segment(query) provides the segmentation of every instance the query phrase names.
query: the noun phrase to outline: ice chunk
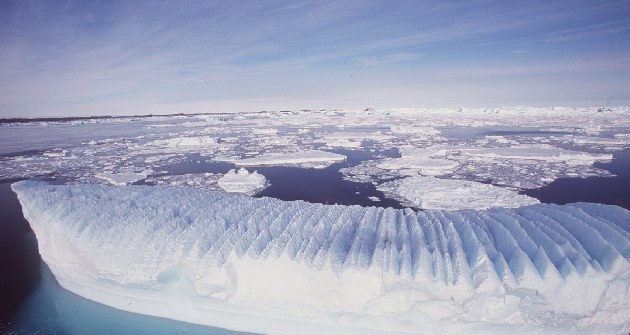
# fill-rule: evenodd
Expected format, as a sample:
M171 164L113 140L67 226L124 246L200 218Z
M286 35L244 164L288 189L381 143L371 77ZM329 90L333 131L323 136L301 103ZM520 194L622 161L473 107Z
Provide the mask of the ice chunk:
M598 154L566 150L547 145L530 145L526 146L518 146L495 148L467 148L461 149L461 152L466 155L481 158L494 158L513 159L534 160L550 162L565 162L569 164L584 165L591 165L595 162L600 161L607 161L613 158L611 154Z
M405 174L410 175L420 174L425 175L430 175L434 176L446 174L453 172L458 165L456 161L448 159L430 157L435 153L429 150L420 148L411 148L408 147L399 149L402 158L395 158L389 159L377 165L380 169L389 170L396 170Z
M144 181L151 185L174 186L194 187L219 191L222 189L218 184L218 180L224 175L220 173L198 173L194 174L170 175L153 176L149 177Z
M100 173L95 176L108 182L109 184L114 185L122 186L130 184L147 178L148 174L145 170L145 172L129 172L107 173Z
M389 195L413 206L424 209L484 209L496 207L519 207L538 203L537 199L526 196L506 188L472 181L447 179L443 179L430 176L414 176L388 182L379 186L378 189Z
M119 309L214 326L268 334L327 333L383 334L424 332L445 334L540 333L585 333L626 334L630 320L630 212L618 207L584 203L560 206L540 204L514 209L468 210L457 211L433 210L419 211L289 202L195 189L151 186L51 185L41 182L24 181L13 184L26 217L37 237L41 256L63 287L82 296Z
M227 192L236 193L240 193L248 195L253 195L261 191L268 186L266 178L255 171L251 173L242 168L237 171L233 169L221 177L218 181L218 185Z
M241 166L254 166L277 165L297 165L303 167L324 168L336 162L341 162L347 158L343 155L320 150L307 150L290 153L275 153L263 155L257 157L242 159L234 161L235 164Z
M406 125L391 125L390 128L392 133L401 134L408 134L417 136L436 135L440 135L441 131L433 127L412 126Z
M361 141L352 140L347 138L328 138L326 141L326 146L332 148L338 147L339 148L358 148L362 145Z
M173 138L156 140L148 144L151 145L160 146L164 147L181 148L201 147L205 146L214 145L217 143L215 138L207 136L199 136L195 137L177 137Z

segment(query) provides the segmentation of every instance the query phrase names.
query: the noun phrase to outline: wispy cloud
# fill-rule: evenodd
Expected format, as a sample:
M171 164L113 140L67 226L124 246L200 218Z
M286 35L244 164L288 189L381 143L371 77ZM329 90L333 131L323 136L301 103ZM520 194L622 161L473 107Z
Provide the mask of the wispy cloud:
M527 73L568 75L582 72L556 70L558 59L574 57L573 50L580 49L580 57L574 63L596 68L595 61L607 54L600 49L603 43L616 46L619 56L630 50L626 42L629 10L621 1L536 1L527 5L514 2L480 1L435 2L431 1L369 2L341 1L241 1L237 2L173 1L128 2L114 1L99 3L68 0L62 3L14 0L0 3L0 114L9 115L60 113L134 113L139 109L146 110L167 108L237 107L241 101L273 105L270 99L290 105L316 101L338 101L336 96L362 96L357 90L388 92L404 105L417 101L393 92L407 90L428 73L453 73L452 80L458 78L453 68L463 76L482 78L491 86L493 78L515 76ZM627 69L617 62L607 72ZM528 60L529 64L515 64L515 58ZM371 83L357 82L358 78L370 78ZM354 73L353 82L347 82L349 72ZM501 66L486 66L490 60ZM454 87L445 82L443 89Z
M382 56L360 57L352 59L361 65L376 66L388 64L403 63L417 60L423 55L419 53L404 52L400 53L395 53Z
M601 37L615 34L624 33L630 31L630 19L625 19L612 22L607 21L574 28L560 30L549 33L543 38L544 41L549 42L562 42Z

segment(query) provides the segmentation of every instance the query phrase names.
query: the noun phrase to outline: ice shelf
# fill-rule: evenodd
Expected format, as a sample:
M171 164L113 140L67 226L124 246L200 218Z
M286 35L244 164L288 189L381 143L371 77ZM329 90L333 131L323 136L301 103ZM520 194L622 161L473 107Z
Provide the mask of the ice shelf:
M538 204L514 209L413 211L370 207L312 204L300 201L290 202L196 189L152 186L52 185L43 182L21 181L12 186L37 237L40 253L62 287L84 297L123 310L225 328L268 334L438 334L580 334L624 334L630 330L630 212L619 207L584 203L561 205Z

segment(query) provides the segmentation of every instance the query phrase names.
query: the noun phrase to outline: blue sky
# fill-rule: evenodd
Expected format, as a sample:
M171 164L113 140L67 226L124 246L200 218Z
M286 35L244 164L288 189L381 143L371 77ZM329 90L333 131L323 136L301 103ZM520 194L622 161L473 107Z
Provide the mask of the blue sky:
M299 109L387 107L488 107L505 105L572 106L630 104L630 1L222 1L50 1L0 0L0 117L20 117L78 115L240 111Z

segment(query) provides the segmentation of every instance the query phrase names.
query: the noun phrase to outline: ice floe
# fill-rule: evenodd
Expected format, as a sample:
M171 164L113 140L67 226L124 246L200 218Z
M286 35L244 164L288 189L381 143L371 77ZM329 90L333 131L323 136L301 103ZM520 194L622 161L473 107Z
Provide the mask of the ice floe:
M147 178L148 174L152 171L145 171L141 172L130 172L108 173L100 173L95 176L108 182L109 184L121 186L128 185Z
M307 151L302 151L287 153L271 153L249 158L241 159L233 161L233 163L239 166L255 166L278 165L287 165L314 168L324 168L334 163L343 161L347 158L343 155L321 150L305 150Z
M609 172L593 165L597 162L607 162L613 158L612 154L604 153L593 153L564 149L544 144L520 144L514 146L512 142L500 140L488 148L487 141L475 144L445 145L437 145L421 148L404 146L399 149L401 158L386 158L377 162L371 161L363 162L355 166L341 170L347 179L359 182L378 181L384 177L390 178L419 175L432 176L439 176L452 179L465 179L482 182L490 181L494 184L513 188L526 189L541 187L559 178L568 177L611 176Z
M2 124L0 136L0 180L11 180L38 176L90 183L112 183L96 175L117 175L121 177L130 171L154 171L145 180L159 180L178 185L209 188L216 187L215 175L204 182L201 174L216 172L209 170L182 171L172 168L185 166L196 160L237 162L239 166L286 165L301 167L326 167L347 157L352 166L345 166L342 172L348 180L380 184L393 178L427 175L450 179L463 179L520 189L538 188L563 177L613 176L598 163L610 160L612 152L629 148L630 110L626 107L597 108L537 107L518 106L497 108L423 108L346 111L335 110L250 113L136 118L132 117L113 120L79 120ZM179 176L187 172L195 181L187 182ZM387 157L365 154L388 151ZM364 159L359 161L350 156L357 151ZM390 153L400 150L400 157ZM70 134L67 138L59 133Z
M240 193L248 195L253 195L261 191L266 187L269 186L265 177L255 171L251 173L243 168L241 168L237 171L233 169L224 175L218 180L218 184L224 191L232 193Z
M447 174L453 172L458 165L458 162L453 160L441 158L432 158L435 152L427 149L406 147L398 149L402 157L386 159L381 163L377 165L378 168L386 170L396 170L402 175L414 175L418 174L425 175L432 175L434 176Z
M440 150L449 151L456 151L468 156L481 159L499 159L522 160L532 160L550 162L563 162L572 165L591 165L595 162L600 161L608 161L613 159L612 154L598 154L566 150L548 145L531 145L527 146L518 146L487 148L440 148Z
M538 204L514 209L415 211L281 201L187 188L148 186L53 185L27 181L13 184L26 217L37 237L40 253L61 286L81 296L123 310L232 329L269 334L323 333L330 334L402 334L423 332L433 334L577 334L625 334L630 328L630 212L618 207L584 203L565 205Z
M145 179L145 182L151 185L169 186L188 187L193 187L202 189L221 190L221 186L218 186L218 180L224 175L219 173L198 173L194 174L168 175L151 176Z
M443 179L430 176L416 176L396 180L379 185L378 189L410 206L425 209L445 209L449 210L468 209L484 209L496 207L505 207L514 208L538 203L538 200L518 193L507 188L476 182L463 180Z
M148 144L151 145L168 147L181 148L200 147L216 144L216 139L212 137L205 136L201 137L196 136L194 137L177 137L173 138L156 140Z

